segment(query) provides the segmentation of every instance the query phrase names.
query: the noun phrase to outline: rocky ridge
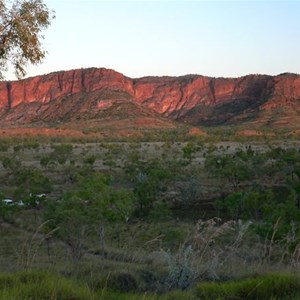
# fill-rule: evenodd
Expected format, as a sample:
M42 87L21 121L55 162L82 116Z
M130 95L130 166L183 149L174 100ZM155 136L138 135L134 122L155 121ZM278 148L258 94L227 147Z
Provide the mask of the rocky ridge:
M15 125L22 126L28 124L55 123L86 119L100 119L116 113L116 107L121 107L116 117L121 119L123 110L128 108L127 117L131 109L133 118L136 114L150 115L154 118L161 116L172 120L184 122L195 125L212 125L249 124L256 126L289 126L292 121L296 127L300 125L300 75L285 73L277 76L259 75L250 75L238 78L215 78L196 75L189 75L177 77L148 77L132 79L110 69L98 68L91 68L57 72L16 81L0 81L0 122L2 126Z

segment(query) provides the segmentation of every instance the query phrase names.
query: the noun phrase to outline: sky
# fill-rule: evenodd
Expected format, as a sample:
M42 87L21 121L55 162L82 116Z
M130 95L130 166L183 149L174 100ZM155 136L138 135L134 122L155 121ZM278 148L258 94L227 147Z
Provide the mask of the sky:
M44 0L48 7L55 11L56 16L51 25L44 33L45 38L43 44L48 53L42 64L28 68L28 77L56 71L92 67L103 67L113 69L133 78L151 75L159 76L166 75L176 76L188 74L197 74L218 77L236 77L248 74L267 74L274 75L285 72L300 73L300 1L279 0L251 1L242 0L230 1L223 0L216 1L160 0L145 1L63 0Z

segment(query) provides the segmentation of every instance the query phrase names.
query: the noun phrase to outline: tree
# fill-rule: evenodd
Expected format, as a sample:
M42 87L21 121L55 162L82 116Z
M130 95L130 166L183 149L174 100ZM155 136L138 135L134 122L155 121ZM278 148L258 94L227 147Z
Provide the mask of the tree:
M158 195L166 186L166 181L171 178L172 175L169 169L164 165L162 161L158 160L153 160L147 163L145 162L139 161L126 167L126 172L134 182L134 187L133 192L136 198L138 206L138 210L135 212L140 216L147 216L150 212L154 206L154 204L158 199Z
M41 44L41 39L43 39L41 32L49 26L55 14L44 4L42 0L15 0L10 4L11 1L0 0L0 77L3 78L3 71L7 71L8 65L12 65L18 78L24 77L26 73L25 69L28 63L37 64L41 62L45 56L46 53Z
M14 171L13 176L10 180L10 183L16 186L14 193L14 197L20 201L24 202L25 206L33 209L35 221L37 218L37 212L40 207L44 199L45 200L43 196L38 196L52 191L52 184L49 178L43 174L40 170L29 168L24 167Z
M240 185L245 182L251 180L254 172L252 164L252 159L246 159L240 153L237 155L222 155L224 156L216 155L212 155L207 157L205 163L205 167L208 172L214 176L217 176L226 180L231 186L234 191L240 191ZM244 155L248 154L243 154Z
M78 260L82 258L83 254L84 243L90 234L98 234L100 243L101 252L104 254L105 242L105 225L108 223L114 223L120 221L127 222L135 207L135 200L132 192L120 189L116 189L110 186L110 181L108 177L98 172L94 172L88 176L78 178L77 186L70 191L64 194L63 198L59 201L49 203L45 211L45 219L50 220L49 225L51 229L59 228L56 234L70 246L71 252L74 259Z
M17 187L14 194L25 199L27 197L31 194L34 195L45 193L48 193L52 191L52 185L50 179L46 176L39 170L30 168L23 167L18 170L14 172L13 177L11 180L11 184L13 184Z

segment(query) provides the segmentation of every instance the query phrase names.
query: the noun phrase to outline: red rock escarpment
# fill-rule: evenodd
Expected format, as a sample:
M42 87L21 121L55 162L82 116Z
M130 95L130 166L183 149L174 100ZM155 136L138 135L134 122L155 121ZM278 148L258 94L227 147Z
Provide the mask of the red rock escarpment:
M45 111L45 106L50 113L62 111L64 115L72 113L73 95L79 94L83 95L76 98L77 104L89 100L90 95L97 91L113 91L126 96L126 100L132 101L175 120L179 120L194 124L203 124L212 125L245 121L250 117L254 119L263 111L272 110L281 107L291 107L294 113L300 117L300 76L295 74L282 74L277 76L259 75L250 75L238 78L214 78L195 75L189 75L177 77L147 77L136 79L131 79L112 70L92 68L58 72L42 76L34 77L19 81L7 82L0 82L0 122L5 119L11 122L17 119L19 112L17 108L22 105L22 110L26 110L26 104L39 104L39 109L32 111L32 115L36 118L40 111ZM82 112L103 109L111 106L112 102L108 103L99 102L91 102ZM67 107L63 99L68 96L69 101ZM111 100L112 95L108 96L100 101ZM33 119L29 116L23 120L29 122Z
M273 78L269 76L257 75L259 76L247 76L233 79L229 78L214 78L190 75L190 76L163 78L144 78L136 80L134 85L135 95L138 102L143 103L161 113L172 116L176 118L180 117L190 110L200 105L205 106L213 107L238 100L254 100L265 98L269 96L274 88Z
M132 86L132 80L112 70L91 68L92 69L82 69L67 71L57 72L46 75L29 78L24 80L9 82L0 82L0 109L4 107L13 108L22 103L29 103L34 102L47 103L55 99L85 91L87 93L107 88L112 89L118 89L128 91L129 93L133 93Z
M134 87L136 100L140 103L176 120L181 120L193 124L197 124L214 125L228 123L236 123L244 121L250 118L254 119L262 115L261 111L270 109L273 110L279 107L286 106L293 107L294 111L300 110L300 76L293 74L283 74L278 76L256 75L250 75L238 78L214 78L192 75L177 77L148 77L134 80Z

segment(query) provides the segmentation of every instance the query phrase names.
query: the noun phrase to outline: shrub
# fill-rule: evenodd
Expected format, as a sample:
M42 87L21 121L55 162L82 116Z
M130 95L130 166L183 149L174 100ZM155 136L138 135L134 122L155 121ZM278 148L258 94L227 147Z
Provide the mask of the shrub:
M22 145L17 145L13 147L14 151L14 152L18 152L23 149Z
M60 164L62 165L66 163L66 162L73 150L73 146L69 144L61 144L59 145L54 145L51 147L55 150L49 155L51 156L51 160L56 161Z
M3 152L7 152L9 147L8 145L2 142L0 144L0 151Z
M84 159L84 163L87 164L93 165L94 164L96 160L96 156L95 155L91 155L89 156Z
M67 155L71 154L73 150L73 146L70 144L61 144L59 145L52 145L52 147L56 153L60 154L64 154Z
M24 140L23 147L25 149L37 149L41 146L40 145L37 141L26 140L25 142Z
M166 253L167 262L168 262L169 273L165 281L165 286L168 290L173 289L179 289L184 290L191 286L196 278L196 271L191 267L191 263L190 259L193 251L191 246L187 246L187 247L182 249L177 255L173 255L169 252Z
M194 153L196 153L199 149L199 147L198 147L191 142L187 143L182 149L183 153L183 158L185 158L191 160Z
M150 219L155 220L162 220L170 216L171 215L171 211L169 206L168 203L161 201L157 201L153 203L153 206L150 211L149 214Z
M108 279L107 284L108 288L112 288L111 289L123 292L127 292L136 290L138 286L137 281L134 275L130 273L126 273L125 272L121 273L116 273L111 275Z
M21 163L17 158L13 157L9 158L11 157L2 157L1 160L2 164L5 169L16 170L21 166Z
M46 156L42 156L40 159L40 165L43 167L47 167L51 161L51 157L48 155L44 155Z

